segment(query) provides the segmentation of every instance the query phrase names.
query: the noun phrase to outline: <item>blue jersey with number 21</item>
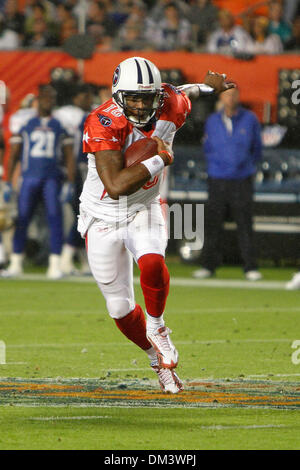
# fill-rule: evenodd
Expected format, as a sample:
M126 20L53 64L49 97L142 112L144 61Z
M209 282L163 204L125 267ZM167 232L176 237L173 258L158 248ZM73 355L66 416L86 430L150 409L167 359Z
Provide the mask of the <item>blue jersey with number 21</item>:
M23 145L21 161L23 177L28 176L39 178L60 178L62 175L62 142L67 136L66 131L57 119L50 117L45 118L39 117L34 117L28 121L26 125L21 128L20 133L22 137Z

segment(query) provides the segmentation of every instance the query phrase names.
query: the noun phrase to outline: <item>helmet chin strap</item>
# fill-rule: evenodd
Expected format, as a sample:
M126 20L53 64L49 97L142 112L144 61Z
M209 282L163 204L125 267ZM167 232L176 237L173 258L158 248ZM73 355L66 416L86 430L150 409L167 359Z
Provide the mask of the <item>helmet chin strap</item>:
M132 115L126 115L124 111L124 113L125 117L134 125L137 127L143 127L147 125L152 118L154 113L150 114L146 117L144 121L141 121L138 116Z
M126 114L126 110L125 103L123 103L123 100L117 99L119 98L113 96L113 101L117 106L119 110L129 122L133 125L138 128L141 128L147 126L151 120L155 115L157 113L157 109L152 110L152 114L150 110L150 112L148 116L145 120L144 122L140 122L139 117L131 114Z

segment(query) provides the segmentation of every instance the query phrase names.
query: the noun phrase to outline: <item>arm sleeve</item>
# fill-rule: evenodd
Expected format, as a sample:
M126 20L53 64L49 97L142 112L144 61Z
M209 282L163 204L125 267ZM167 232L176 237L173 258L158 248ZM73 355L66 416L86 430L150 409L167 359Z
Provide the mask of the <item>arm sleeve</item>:
M24 126L19 126L18 130L11 135L9 139L9 143L12 144L22 144L23 142L23 136Z
M23 142L23 138L22 134L15 134L10 137L9 142L11 144L18 144Z

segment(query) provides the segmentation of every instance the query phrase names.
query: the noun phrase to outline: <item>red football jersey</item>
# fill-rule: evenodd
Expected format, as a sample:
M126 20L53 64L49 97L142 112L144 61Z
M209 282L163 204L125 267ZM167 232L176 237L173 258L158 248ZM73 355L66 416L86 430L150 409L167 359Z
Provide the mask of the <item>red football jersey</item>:
M97 172L94 154L99 151L108 150L115 150L123 152L134 142L145 137L157 136L172 145L176 131L184 124L187 115L191 109L191 103L185 93L168 84L163 84L165 96L163 106L159 115L150 129L146 131L131 124L122 113L112 99L109 100L90 113L85 122L83 141L83 151L88 153L88 173L80 199L83 207L87 213L106 222L123 221L137 210L137 203L146 206L155 201L159 204L160 187L163 180L163 172L151 179L141 188L127 198L127 208L122 209L119 202L110 198Z
M184 92L177 90L174 86L167 84L163 84L164 94L164 103L158 119L149 131L134 127L121 112L112 98L94 110L88 117L85 122L83 141L83 151L87 153L93 153L103 150L120 150L124 151L132 142L144 137L150 137L154 134L160 136L154 131L168 122L173 124L173 132L176 132L184 123L191 109L191 102Z

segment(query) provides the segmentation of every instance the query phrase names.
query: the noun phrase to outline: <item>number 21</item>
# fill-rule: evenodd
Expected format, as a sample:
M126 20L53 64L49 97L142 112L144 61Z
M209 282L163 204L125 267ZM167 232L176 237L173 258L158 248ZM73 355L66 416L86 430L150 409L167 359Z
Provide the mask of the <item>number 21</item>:
M31 157L48 158L54 158L54 146L55 134L50 131L40 131L36 130L31 135L31 140L34 144L31 151Z

